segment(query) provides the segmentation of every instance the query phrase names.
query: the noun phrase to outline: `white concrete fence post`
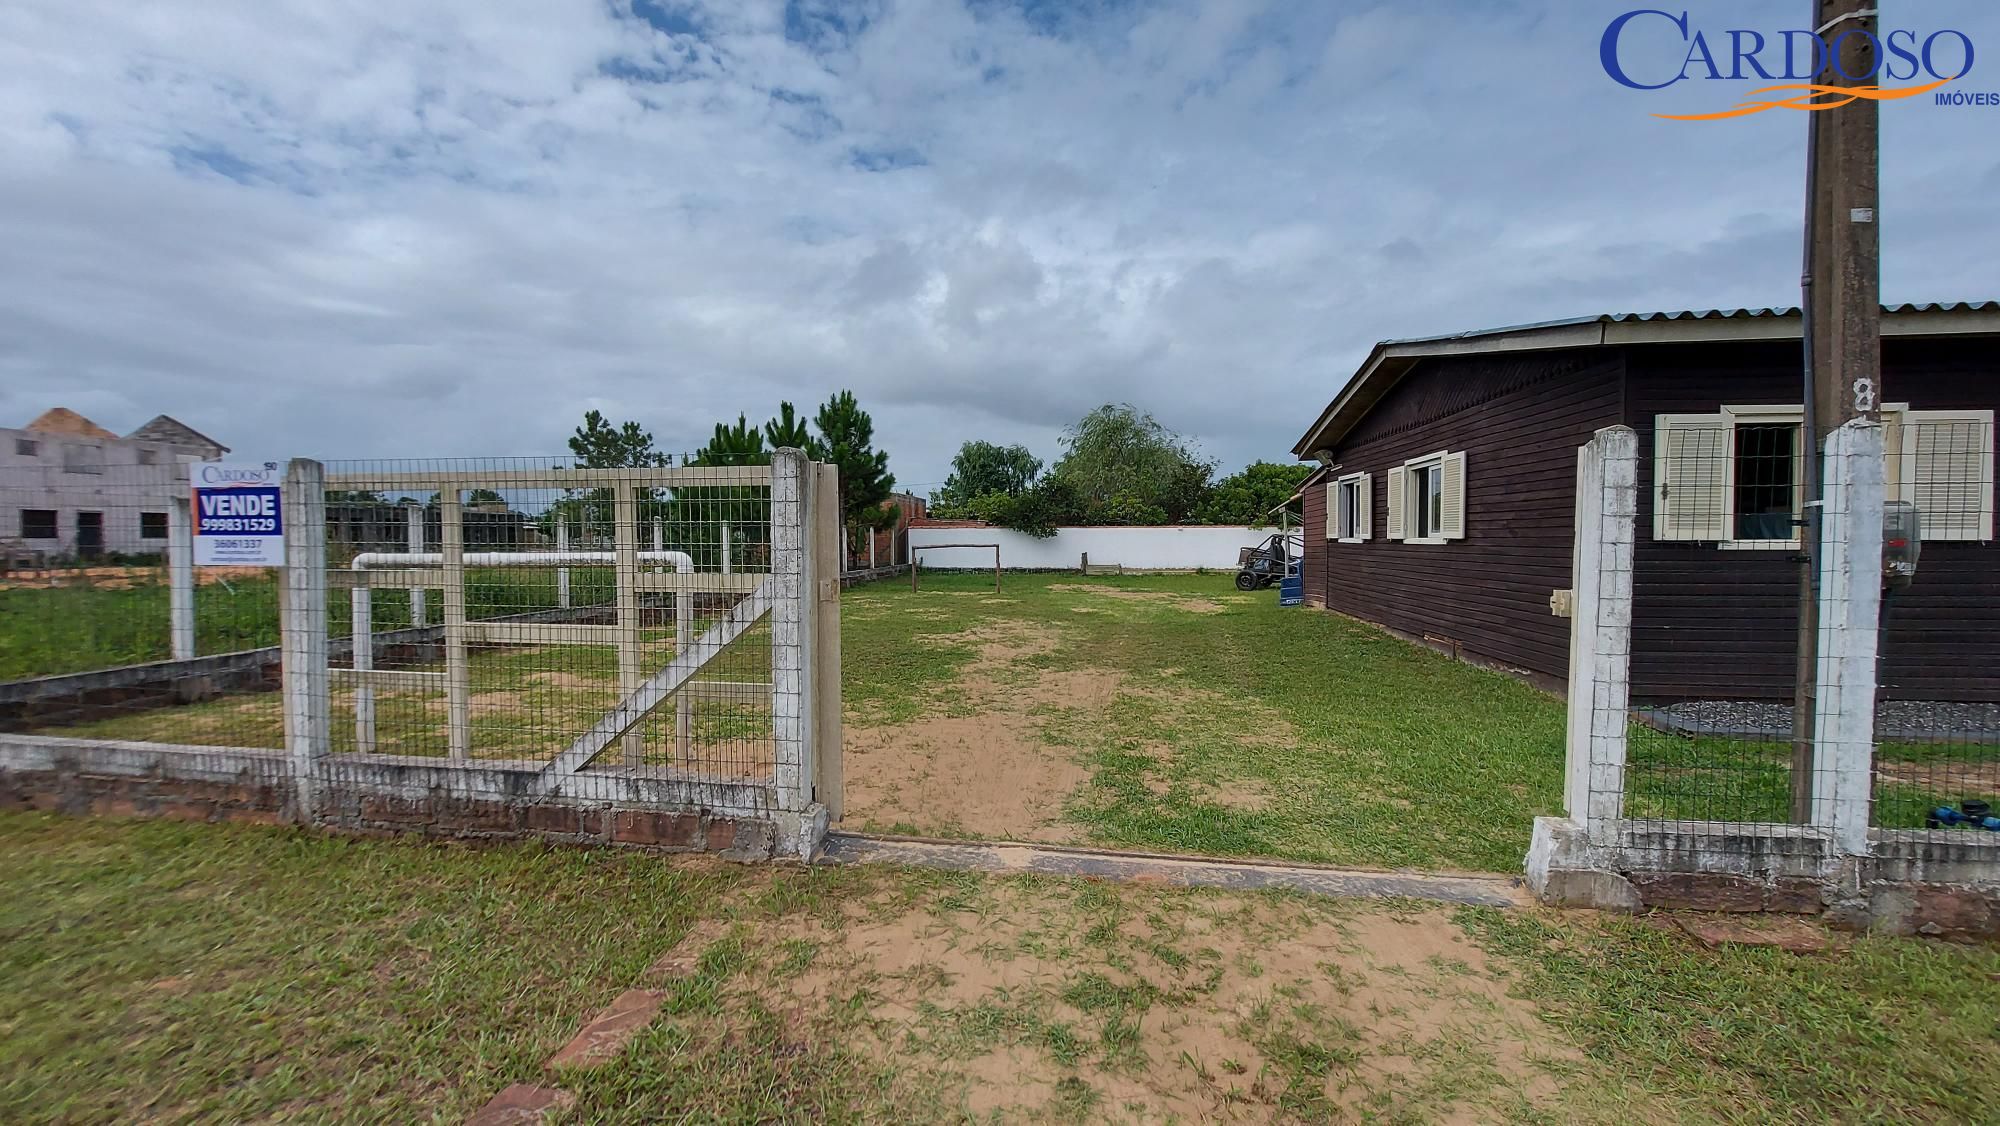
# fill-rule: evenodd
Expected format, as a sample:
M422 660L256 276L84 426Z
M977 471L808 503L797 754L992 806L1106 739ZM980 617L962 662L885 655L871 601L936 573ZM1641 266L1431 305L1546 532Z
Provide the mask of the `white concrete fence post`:
M319 791L331 745L328 657L328 614L324 468L316 461L295 458L288 465L281 493L286 556L279 587L285 743L294 775L299 818L309 822L317 816Z
M1882 548L1885 498L1884 427L1879 423L1857 418L1829 434L1823 456L1824 478L1821 536L1812 824L1830 830L1836 847L1847 856L1863 856L1869 853L1869 829L1882 577Z
M1611 841L1623 812L1629 700L1635 516L1637 509L1637 434L1629 427L1615 426L1600 430L1578 451L1566 757L1565 810L1594 843Z
M802 813L811 802L811 783L816 773L812 755L812 671L808 664L814 628L809 530L810 464L802 451L783 447L772 454L770 493L772 679L776 788L780 810Z
M412 553L426 552L425 521L425 507L412 500L406 507L408 525L407 536L408 550ZM411 624L415 627L424 627L427 623L426 591L419 586L409 591Z
M184 488L168 510L169 533L167 550L170 603L170 655L175 661L190 660L197 656L195 611L196 578L193 560L193 525L190 492Z
M570 569L566 567L558 567L556 574L558 608L571 609L572 602ZM560 514L556 523L555 536L556 549L560 553L567 552L570 546L569 523L566 514Z

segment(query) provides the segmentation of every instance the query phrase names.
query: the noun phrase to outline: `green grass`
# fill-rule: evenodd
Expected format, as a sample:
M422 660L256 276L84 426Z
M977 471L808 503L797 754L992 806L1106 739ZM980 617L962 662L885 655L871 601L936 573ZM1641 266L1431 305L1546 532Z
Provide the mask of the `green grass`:
M474 849L405 839L345 840L279 828L0 815L0 1121L458 1121L509 1082L555 1082L578 1099L561 1121L983 1121L973 1097L999 1083L1005 1120L1162 1120L1215 1114L1293 1121L1986 1121L2000 1064L2000 951L1870 937L1823 956L1704 946L1642 920L1113 885L1079 880L885 868L752 868L523 844ZM605 1068L548 1074L541 1062L621 990L663 990L662 1015Z
M42 589L0 588L0 681L74 673L170 659L169 594L162 570L133 569L135 585L125 588L83 583ZM196 591L196 652L204 655L277 645L278 619L275 579L257 576L203 584ZM468 616L477 619L551 608L558 604L554 570L474 569L467 576ZM572 600L576 606L609 605L614 597L610 568L572 568ZM410 622L408 591L386 589L372 596L373 619L378 629L398 628ZM351 603L344 590L332 590L328 603L332 635L347 636L351 631ZM426 617L433 625L442 621L442 600L435 592L427 600Z
M1490 951L1511 961L1520 971L1519 990L1584 1051L1583 1071L1607 1070L1631 1107L1649 1107L1651 1119L1681 1121L1994 1121L1993 1077L2000 1074L2000 951L1866 936L1841 953L1805 957L1770 948L1707 948L1647 920L1467 909L1459 920Z
M1085 578L1068 575L1009 575L996 597L989 577L926 574L920 593L889 581L851 590L843 604L843 677L850 722L891 723L958 706L965 693L958 680L978 651L965 634L1008 626L1059 633L1056 649L1019 663L1020 672L1090 668L1117 671L1131 687L1102 712L1048 710L1039 717L1044 740L1078 756L1093 773L1067 814L1101 844L1217 855L1262 855L1323 862L1510 870L1518 868L1533 817L1560 808L1564 712L1559 701L1509 678L1466 665L1334 615L1277 605L1273 593L1237 594L1228 575ZM1219 800L1219 788L1257 790L1257 802ZM1221 613L1193 613L1175 603L1191 599L1214 602ZM1094 587L1159 597L1134 599L1058 587Z

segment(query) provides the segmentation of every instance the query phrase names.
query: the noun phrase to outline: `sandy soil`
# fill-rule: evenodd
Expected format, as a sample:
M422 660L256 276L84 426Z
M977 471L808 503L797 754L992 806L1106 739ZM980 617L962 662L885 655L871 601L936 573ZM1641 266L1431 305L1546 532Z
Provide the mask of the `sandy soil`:
M1129 601L1157 603L1188 612L1206 614L1223 613L1227 607L1210 599L1184 596L1167 592L1131 590L1105 586L1081 584L1052 584L1048 589Z
M1439 907L1303 904L1236 896L1149 895L1143 888L1108 891L1122 903L1108 914L1077 911L1066 890L1005 882L961 910L933 904L898 911L852 902L836 920L793 918L761 926L748 940L752 949L810 948L811 964L768 996L800 1025L858 995L867 1002L844 1042L886 1061L935 1063L974 1117L1013 1120L1062 1115L1079 1091L1091 1092L1087 1119L1105 1121L1260 1121L1289 1117L1280 1106L1322 1096L1343 1119L1493 1121L1510 1116L1495 1110L1550 1100L1557 1087L1541 1063L1571 1060L1568 1050L1554 1047L1531 1006L1508 995L1506 981ZM1074 1031L1082 1056L1066 1060L1050 1048L1052 1027ZM1322 1078L1299 1066L1299 1053L1325 1053ZM1106 1026L1127 1028L1127 1050L1107 1049ZM967 1034L995 1019L1015 1032Z
M0 574L0 589L49 589L57 587L84 586L105 589L125 589L140 585L164 585L168 580L164 566L105 566L82 568L64 568ZM269 569L249 567L200 567L195 569L197 585L209 585L226 581L239 581L266 576L272 573Z
M1055 631L1022 623L998 623L954 638L975 645L978 654L959 677L964 715L934 715L906 725L872 726L848 721L843 730L847 822L885 827L903 823L946 828L984 838L1060 842L1080 840L1078 832L1058 820L1066 798L1089 778L1071 748L1046 745L1036 713L1051 708L1102 709L1121 692L1121 675L1107 670L1042 671L1022 662L1055 650L1061 639Z

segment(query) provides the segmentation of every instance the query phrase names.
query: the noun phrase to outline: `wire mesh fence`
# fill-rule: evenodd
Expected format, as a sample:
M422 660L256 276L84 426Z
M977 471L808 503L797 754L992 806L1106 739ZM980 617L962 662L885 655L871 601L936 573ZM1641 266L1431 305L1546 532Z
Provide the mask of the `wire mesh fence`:
M1775 825L1791 822L1812 788L1811 767L1795 759L1801 736L1810 737L1810 709L1802 730L1796 717L1801 583L1807 566L1802 548L1808 463L1802 452L1802 419L1797 411L1748 411L1661 417L1639 463L1640 493L1648 498L1635 534L1631 644L1631 715L1624 809L1637 821L1708 821Z
M1993 670L2000 653L2000 622L1992 611L1993 578L1986 557L1993 537L1994 431L1991 412L1908 412L1888 425L1886 469L1890 496L1885 527L1885 582L1881 610L1871 823L1880 829L1913 830L1938 838L2000 832L2000 681Z
M189 488L185 464L71 464L0 466L0 682L69 674L183 657L228 653L277 643L276 589L268 571L248 568L206 568L192 576L182 637L176 642L169 549Z
M620 470L580 487L561 483L562 475L485 462L435 462L416 467L349 462L328 466L328 567L338 586L329 603L335 667L330 698L334 754L432 755L459 760L547 760L582 739L626 696L722 622L772 571L770 470ZM601 766L670 768L706 777L769 783L774 772L771 623L761 619L745 627L600 759Z
M1815 472L1796 411L1769 407L1661 417L1638 461L1640 510L1633 556L1629 726L1621 811L1636 822L1701 821L1778 827L1815 821L1814 804L1844 790L1835 779L1826 696L1838 674L1825 629L1866 630L1873 663L1871 823L1875 828L1946 832L2000 828L1991 811L2000 801L2000 680L1990 673L1999 654L1990 564L1994 494L1992 414L1984 411L1885 411L1880 464L1829 472L1822 499L1808 501L1807 474ZM1809 567L1804 545L1808 517L1840 541ZM1816 630L1802 668L1799 616L1810 613ZM1824 570L1830 550L1845 552L1838 580Z

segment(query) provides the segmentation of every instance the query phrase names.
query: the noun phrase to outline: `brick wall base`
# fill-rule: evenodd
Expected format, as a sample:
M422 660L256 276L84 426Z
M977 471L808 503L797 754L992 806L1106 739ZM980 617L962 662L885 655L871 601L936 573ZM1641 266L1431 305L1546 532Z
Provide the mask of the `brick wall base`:
M0 810L40 810L80 816L153 817L195 821L289 824L358 835L410 834L453 839L533 838L568 844L628 847L658 852L707 852L742 861L812 857L826 829L826 811L817 805L800 814L769 808L770 791L626 771L581 779L601 801L563 795L542 796L536 764L479 763L456 766L436 760L348 755L314 785L311 812L303 811L289 759L280 752L0 735Z
M1672 826L1626 829L1615 844L1594 844L1567 819L1538 818L1527 864L1529 886L1542 901L1555 905L1626 911L1650 909L1814 914L1843 929L1967 939L2000 940L2000 839L1973 833L1943 837L1919 833L1879 831L1871 839L1869 857L1840 856L1825 838L1803 833L1777 834Z

